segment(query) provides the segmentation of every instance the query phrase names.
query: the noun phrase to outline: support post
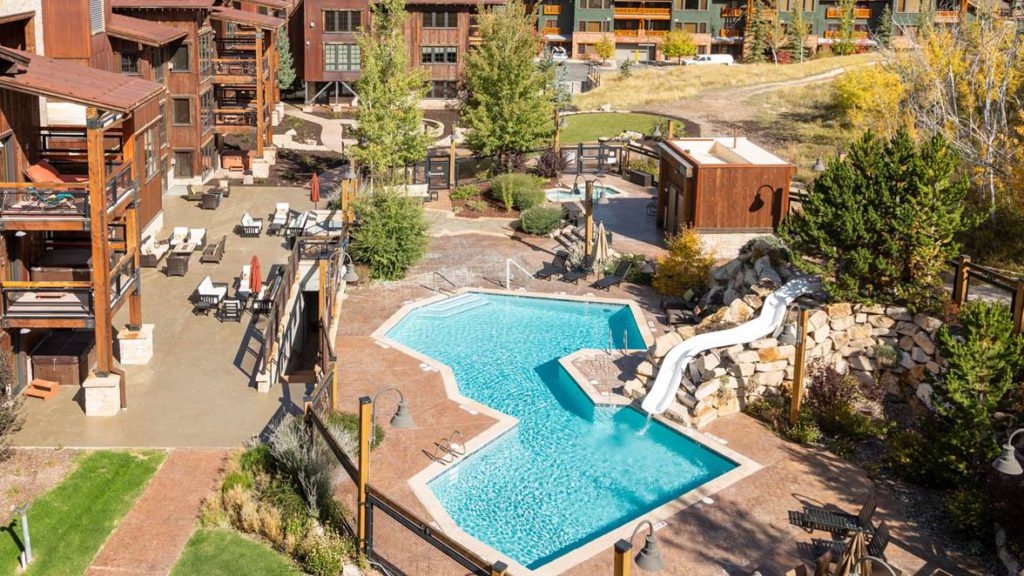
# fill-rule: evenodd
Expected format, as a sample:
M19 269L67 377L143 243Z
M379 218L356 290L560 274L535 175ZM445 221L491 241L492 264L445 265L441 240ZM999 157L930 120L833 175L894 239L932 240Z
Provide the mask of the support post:
M505 576L508 568L506 564L500 561L496 561L491 567L491 576Z
M555 109L554 114L554 124L553 141L552 150L553 156L557 157L560 152L560 115L559 110Z
M449 190L453 190L457 186L456 175L456 144L454 134L454 128L453 130L449 152Z
M372 399L365 396L359 399L359 423L360 427L359 442L357 495L358 499L357 528L358 550L364 554L370 552L366 549L368 521L366 500L369 471L370 439L372 427Z
M622 538L614 544L614 576L630 576L631 562L631 556L632 546L630 542Z
M969 270L971 262L971 256L964 254L960 254L956 259L953 283L953 292L952 299L954 304L958 306L963 305L966 300L967 296L969 276Z
M263 32L258 32L255 39L256 41L256 98L257 115L256 116L257 124L256 128L257 154L262 157L264 153L264 130L265 120L264 115L266 82L264 78L263 45Z
M794 378L792 388L790 414L790 424L795 425L798 420L802 402L807 342L807 327L809 315L809 311L805 309L800 311L799 322L799 337L795 348L794 369Z
M107 178L105 162L104 131L101 120L102 113L95 107L89 107L87 111L87 135L88 185L90 204L90 231L92 266L92 282L95 328L96 371L99 376L108 376L112 366L112 330L110 314L110 302L109 285L110 263L108 247L108 228L107 213L108 203L106 191Z
M585 187L585 255L590 254L593 244L593 204L594 180L587 180Z
M670 118L667 122L666 139L672 140L674 136L674 120Z

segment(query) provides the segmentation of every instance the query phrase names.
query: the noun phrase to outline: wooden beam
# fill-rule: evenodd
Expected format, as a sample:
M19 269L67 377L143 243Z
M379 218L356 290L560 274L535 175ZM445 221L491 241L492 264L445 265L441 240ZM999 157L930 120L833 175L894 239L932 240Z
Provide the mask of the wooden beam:
M127 254L133 259L133 270L137 271L140 270L140 262L138 214L137 208L133 205L128 210L126 217L126 226ZM130 316L129 314L129 329L133 330L137 330L141 329L142 321L142 305L140 288L137 286L129 295Z
M256 76L257 88L256 92L257 100L256 105L257 109L256 113L257 127L257 154L262 156L264 152L264 133L265 117L264 119L265 88L263 50L263 34L261 33L256 36Z
M361 553L366 553L367 526L367 490L369 475L370 438L373 425L372 418L372 400L366 396L359 398L359 442L358 465L357 498L357 550Z
M87 328L90 323L90 319L86 318L78 319L57 319L35 318L10 318L4 317L4 326L7 328L29 328L33 329L38 328L42 329L49 328L55 329L62 328Z
M110 265L107 244L106 170L105 165L103 128L87 128L87 141L91 230L92 280L95 326L96 372L100 375L108 375L113 364L112 343L112 332L109 295L109 269ZM102 113L94 107L88 107L87 119L97 123Z
M799 419L803 394L803 383L805 371L806 351L808 340L807 327L809 315L809 311L805 309L800 311L799 322L799 338L796 347L794 363L794 376L792 388L790 412L790 425L795 425Z

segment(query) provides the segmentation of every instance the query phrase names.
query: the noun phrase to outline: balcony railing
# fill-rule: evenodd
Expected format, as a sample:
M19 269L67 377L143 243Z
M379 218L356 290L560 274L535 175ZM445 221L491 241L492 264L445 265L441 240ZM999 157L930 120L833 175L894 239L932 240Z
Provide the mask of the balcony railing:
M256 39L255 35L233 35L220 37L215 39L218 52L217 53L223 57L227 54L232 52L251 53L256 51Z
M871 17L871 9L867 8L855 8L853 11L853 15L855 19L867 19ZM839 19L843 17L843 8L829 8L826 12L826 18L831 19Z
M637 38L643 38L664 37L669 32L666 30L652 30L622 29L618 29L613 32L616 37Z
M721 38L742 38L744 35L744 31L741 29L730 29L724 28L719 31L718 36Z
M216 126L232 126L255 127L257 123L257 110L249 108L239 108L235 109L218 109L214 110L214 118Z
M960 21L961 15L960 11L940 10L934 13L934 21L937 23L956 23Z
M742 16L743 12L743 8L739 7L722 7L721 9L720 16L723 18L738 18Z
M546 27L542 29L542 34L549 35L549 34L553 35L557 35L560 34L560 28L556 27Z
M94 316L94 300L90 282L21 282L10 281L0 283L0 293L2 297L3 324L9 327L12 320L37 320L88 319Z
M842 37L842 32L838 30L828 30L824 32L824 37L828 39L838 39ZM851 32L851 38L855 40L860 40L868 38L868 32L861 30L856 30Z
M109 177L106 184L106 191L108 208L115 206L121 202L127 196L137 193L137 183L132 177L130 164L124 164Z
M617 16L662 16L667 17L671 15L671 9L669 8L641 7L614 7L614 14Z
M246 59L223 58L213 59L214 74L218 76L241 76L254 77L257 72L257 60L252 58Z
M11 220L67 220L72 219L87 220L90 215L90 206L88 182L74 183L0 183L0 219ZM131 174L131 166L126 164L119 167L107 180L105 188L108 209L122 202L126 196L136 193L137 185Z
M561 5L543 5L543 15L561 15Z

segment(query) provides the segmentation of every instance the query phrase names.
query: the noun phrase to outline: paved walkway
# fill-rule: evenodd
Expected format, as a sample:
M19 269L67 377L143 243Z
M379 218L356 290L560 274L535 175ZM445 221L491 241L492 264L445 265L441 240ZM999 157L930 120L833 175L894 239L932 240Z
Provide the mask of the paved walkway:
M214 487L219 475L226 452L217 450L185 450L174 450L148 485L145 491L106 543L87 571L85 576L163 576L169 574L192 534L198 512L203 499Z
M285 115L292 116L321 126L322 130L320 139L323 145L333 151L339 153L343 153L346 145L352 145L356 144L356 139L344 139L343 134L345 125L353 126L355 122L349 119L327 119L311 114L304 112L292 105L285 104L284 109Z

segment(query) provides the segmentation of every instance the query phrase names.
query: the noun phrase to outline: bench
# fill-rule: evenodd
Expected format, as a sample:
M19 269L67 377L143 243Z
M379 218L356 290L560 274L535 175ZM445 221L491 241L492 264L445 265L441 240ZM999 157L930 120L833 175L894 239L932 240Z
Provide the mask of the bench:
M204 249L200 259L201 263L220 263L223 257L225 249L227 235L223 235L218 242L207 245Z

